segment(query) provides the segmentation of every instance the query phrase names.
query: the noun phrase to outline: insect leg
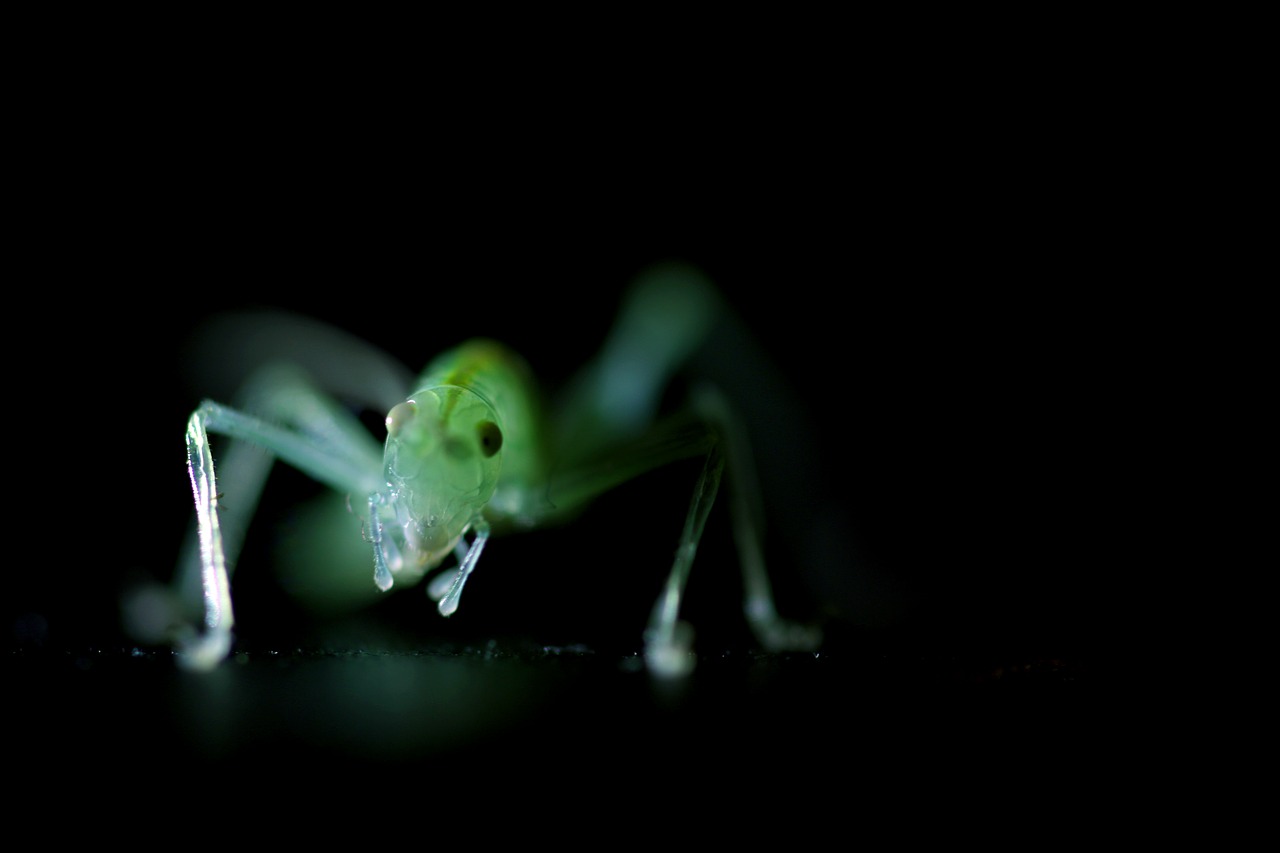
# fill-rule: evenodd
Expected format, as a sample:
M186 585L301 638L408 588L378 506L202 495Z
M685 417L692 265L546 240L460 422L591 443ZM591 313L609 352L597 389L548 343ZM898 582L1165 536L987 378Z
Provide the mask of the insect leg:
M697 660L691 650L692 628L679 619L679 607L705 523L727 468L734 535L742 567L744 591L744 613L758 641L769 651L812 650L822 641L818 628L786 621L778 615L763 554L758 488L746 436L724 396L708 385L696 390L693 407L714 437L695 487L672 569L654 607L645 636L645 658L653 673L663 676L679 676L689 673Z
M444 596L439 600L438 609L442 616L450 616L456 611L463 588L482 552L490 534L489 523L482 518L477 518L473 523L475 537L452 576L453 580Z
M245 412L207 400L189 418L186 436L188 463L196 512L196 553L181 565L178 578L179 594L200 599L201 629L187 623L178 629L176 640L180 663L189 668L203 670L216 666L229 652L234 619L230 594L230 577L247 526L275 456L340 491L363 493L376 489L381 464L378 448L356 418L330 402L295 370L279 367L260 373L243 394ZM211 432L236 438L224 458L229 506L220 511L220 493L208 437Z
M651 671L662 677L675 677L685 675L692 671L697 658L691 650L693 630L689 625L679 619L679 609L688 577L705 524L716 497L724 468L724 456L721 443L716 442L708 454L696 484L673 565L652 612L645 634L645 660Z
M729 484L733 529L743 574L745 615L758 641L769 651L811 651L821 644L821 632L818 628L785 620L778 615L763 553L762 532L763 526L759 486L746 433L726 398L712 386L703 386L695 391L694 406L714 427L725 450Z
M427 585L427 595L433 601L440 602L453 586L461 567L464 563L471 548L463 537L458 542L453 552L458 565L444 569L431 578Z

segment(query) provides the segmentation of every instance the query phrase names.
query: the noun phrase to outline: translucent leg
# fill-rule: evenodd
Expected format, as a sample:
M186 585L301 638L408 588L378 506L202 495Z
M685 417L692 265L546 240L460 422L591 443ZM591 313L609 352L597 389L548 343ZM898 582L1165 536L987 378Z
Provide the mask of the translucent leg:
M694 669L696 658L692 648L693 632L691 626L679 619L679 609L688 577L707 518L715 500L724 467L724 457L721 444L717 443L708 455L696 485L674 562L663 589L653 609L645 635L645 659L652 673L662 677L676 677L686 675Z
M819 628L786 620L778 615L763 552L759 486L746 433L725 398L712 387L702 387L695 396L695 406L715 427L726 447L734 535L742 568L744 589L744 613L758 641L769 651L811 651L820 645L823 636Z
M472 572L482 552L490 534L489 524L482 518L477 518L473 523L475 537L454 574L453 581L443 598L439 600L438 609L442 616L448 617L456 611L464 585Z
M728 467L733 527L743 572L744 594L744 613L758 641L769 651L810 651L821 643L821 632L818 628L784 620L777 613L763 554L757 483L745 435L724 398L712 388L701 388L695 396L695 408L710 425L717 438L709 451L695 488L674 563L652 613L645 636L646 663L657 676L672 677L688 674L694 667L697 658L692 651L693 628L679 619L679 607L705 523L715 501L724 470Z
M438 603L442 600L454 584L459 573L458 568L452 567L441 571L430 580L427 585L427 594L430 599Z
M186 436L188 468L193 490L197 522L201 589L203 597L203 632L185 625L176 638L179 662L187 668L205 670L213 668L228 654L231 646L231 629L234 623L229 581L217 508L216 481L204 418L198 410L189 420Z
M677 263L657 266L641 274L629 292L618 319L599 353L571 382L558 404L558 432L554 455L561 460L586 460L622 441L640 437L655 418L664 391L672 377L704 339L721 312L720 297L700 271Z
M427 584L427 595L433 601L440 602L454 585L461 567L464 563L469 552L470 548L464 539L460 539L454 549L454 554L457 561L457 566L445 569L436 574Z
M654 423L667 383L717 326L734 322L711 285L698 271L678 265L650 270L629 294L618 322L603 346L601 354L578 375L561 401L545 515L568 514L588 500L644 472L680 459L706 455L674 561L645 631L645 656L651 671L662 676L679 676L693 669L692 629L680 619L681 601L705 522L727 468L735 537L741 557L745 591L744 612L759 642L769 650L814 648L821 641L817 630L785 622L777 614L763 556L758 490L746 436L722 394L706 389L696 395L692 410Z
M377 446L356 419L329 402L293 370L275 369L260 374L243 397L248 405L272 421L206 400L190 417L186 434L188 465L196 512L197 553L180 568L178 583L180 594L200 596L201 628L187 623L178 628L175 640L180 664L190 669L207 670L217 665L230 650L234 618L230 592L230 574L273 458L278 456L311 476L343 492L368 492L376 488L380 464ZM239 439L226 454L228 489L233 488L229 509L219 512L220 493L208 437L212 431Z

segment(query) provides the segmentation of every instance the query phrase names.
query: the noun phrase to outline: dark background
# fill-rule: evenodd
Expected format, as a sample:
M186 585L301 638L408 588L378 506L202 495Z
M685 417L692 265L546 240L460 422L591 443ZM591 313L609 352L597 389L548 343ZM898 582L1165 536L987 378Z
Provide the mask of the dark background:
M1096 691L1111 650L1110 590L1124 557L1108 545L1122 495L1099 451L1116 439L1115 346L1120 299L1093 275L1114 234L1080 213L1088 170L1048 169L1033 156L995 164L986 151L946 157L924 138L884 139L863 151L790 151L762 174L724 145L576 164L493 146L463 165L441 155L406 169L411 145L330 174L332 150L230 136L192 158L155 152L81 164L60 179L71 204L45 198L31 218L45 223L25 286L41 307L26 317L39 339L23 370L35 469L13 522L41 570L21 572L5 605L14 698L37 734L18 751L32 769L105 764L444 764L570 760L589 766L763 760L791 770L929 758L960 767L994 754L1075 761L1109 719ZM819 655L762 655L741 623L734 552L723 511L714 516L690 583L688 608L702 661L691 681L673 690L654 684L636 667L641 632L680 527L697 467L672 466L608 497L573 526L492 542L455 618L441 621L418 590L396 594L360 616L314 620L271 583L267 537L251 542L235 584L240 659L204 680L176 672L165 650L137 646L118 628L118 596L138 576L168 576L191 511L181 435L202 390L190 387L182 344L210 311L268 305L312 314L379 344L415 367L444 346L478 333L511 342L554 387L599 345L627 283L650 263L676 259L701 266L720 288L750 337L741 354L699 362L730 387L750 419L769 502L769 561L783 612L824 625L827 641ZM284 471L267 488L263 532L310 486Z

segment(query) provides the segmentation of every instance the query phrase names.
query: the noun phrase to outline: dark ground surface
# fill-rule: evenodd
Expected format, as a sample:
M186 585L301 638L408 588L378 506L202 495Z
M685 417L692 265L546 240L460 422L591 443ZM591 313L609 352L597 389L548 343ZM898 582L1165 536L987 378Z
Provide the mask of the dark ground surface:
M583 786L608 779L637 781L650 772L703 774L728 788L767 788L770 774L807 778L827 773L893 777L921 772L955 777L1012 763L1026 773L1072 773L1103 757L1109 737L1128 726L1129 710L1096 684L1089 663L1066 655L1049 658L916 652L837 636L817 655L768 655L747 649L704 650L694 676L679 683L655 682L642 668L636 652L597 646L547 646L529 639L495 636L484 642L402 646L328 644L242 652L211 676L176 672L166 653L110 647L21 653L6 663L6 682L20 698L10 755L32 778L113 777L160 780L213 770L232 774L252 789L266 772L280 779L361 768L431 772L462 780L489 773L536 775L536 767L578 776Z

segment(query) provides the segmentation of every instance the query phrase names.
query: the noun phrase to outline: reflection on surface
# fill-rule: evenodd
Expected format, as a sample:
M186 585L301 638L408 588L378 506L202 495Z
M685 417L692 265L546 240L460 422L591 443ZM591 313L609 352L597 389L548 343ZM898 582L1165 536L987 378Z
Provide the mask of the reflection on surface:
M480 737L500 732L531 716L546 699L554 681L534 677L535 670L517 661L478 654L470 656L382 654L352 654L322 657L288 657L278 661L242 655L205 677L183 675L174 696L177 714L194 748L212 757L267 746L307 746L354 756L406 758L467 747Z

